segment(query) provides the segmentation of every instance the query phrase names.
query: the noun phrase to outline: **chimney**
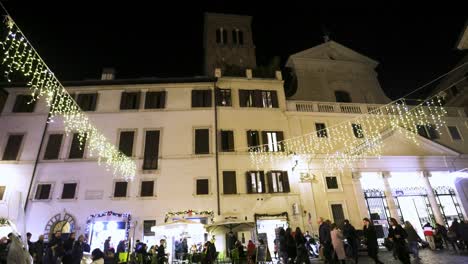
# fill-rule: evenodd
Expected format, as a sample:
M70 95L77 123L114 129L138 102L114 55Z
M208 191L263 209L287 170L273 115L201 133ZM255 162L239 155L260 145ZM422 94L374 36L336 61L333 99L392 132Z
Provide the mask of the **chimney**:
M101 80L114 80L115 78L115 69L113 68L103 68L102 74L101 76Z

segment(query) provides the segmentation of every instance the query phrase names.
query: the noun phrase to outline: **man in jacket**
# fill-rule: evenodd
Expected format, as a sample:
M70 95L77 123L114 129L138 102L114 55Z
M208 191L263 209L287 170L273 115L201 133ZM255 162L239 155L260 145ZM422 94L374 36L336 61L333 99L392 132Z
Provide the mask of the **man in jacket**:
M331 233L330 227L324 220L321 216L318 220L319 228L319 239L321 246L323 249L323 255L325 259L325 263L331 263L332 261L332 255L331 236L330 231Z

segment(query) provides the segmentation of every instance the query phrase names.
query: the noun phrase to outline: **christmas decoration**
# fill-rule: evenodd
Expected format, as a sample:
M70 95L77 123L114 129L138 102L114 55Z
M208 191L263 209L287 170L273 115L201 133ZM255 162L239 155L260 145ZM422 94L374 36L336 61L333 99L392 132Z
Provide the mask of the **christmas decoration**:
M182 216L184 219L184 216L187 216L192 217L193 215L202 216L209 216L211 222L213 222L214 218L214 212L210 210L211 211L198 211L190 209L189 210L174 212L167 212L165 216L165 222L166 222L171 218L179 216Z
M8 31L0 44L3 51L1 63L5 66L4 74L9 82L13 76L19 75L27 80L27 86L31 89L32 101L44 99L50 108L50 117L49 121L59 118L63 121L67 135L71 132L78 133L81 148L85 141L91 156L97 156L99 164L103 158L108 168L113 166L113 173L115 177L122 178L126 180L132 180L136 172L136 166L135 162L123 154L100 133L83 112L39 55L10 16L6 16L4 23Z

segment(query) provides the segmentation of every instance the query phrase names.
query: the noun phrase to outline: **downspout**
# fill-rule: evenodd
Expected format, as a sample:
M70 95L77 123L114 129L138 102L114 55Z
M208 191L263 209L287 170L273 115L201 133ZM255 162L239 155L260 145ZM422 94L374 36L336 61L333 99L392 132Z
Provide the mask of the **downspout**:
M216 78L213 84L214 88L214 116L215 136L215 160L216 180L216 185L217 205L217 216L221 215L220 195L219 178L219 157L218 138L218 134L219 136L218 129L218 114L217 103L218 105L217 98L217 91L218 89L216 83L217 85L217 78Z
M43 131L41 140L39 148L36 156L34 165L31 178L29 185L28 192L26 198L24 209L25 214L26 213L28 204L29 204L29 199L33 185L39 161L40 156L45 138L49 123L50 116L50 111L48 111L48 113L45 125ZM52 101L53 103L55 100L55 94L54 97Z

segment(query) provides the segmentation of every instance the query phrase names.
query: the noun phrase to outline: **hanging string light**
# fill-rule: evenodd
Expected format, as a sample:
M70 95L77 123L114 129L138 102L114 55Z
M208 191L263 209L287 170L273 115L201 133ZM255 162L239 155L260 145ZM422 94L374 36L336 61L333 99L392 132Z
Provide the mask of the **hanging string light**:
M81 148L86 142L91 156L97 156L99 165L103 159L108 168L112 167L114 177L132 181L136 173L136 165L134 161L122 153L112 144L93 125L89 119L83 112L39 55L10 16L6 16L4 23L8 32L3 40L0 41L0 45L3 51L3 55L2 63L5 67L4 75L10 83L13 74L18 73L27 79L27 86L31 89L32 101L44 99L47 104L50 108L50 120L60 117L63 121L66 133L77 133Z

